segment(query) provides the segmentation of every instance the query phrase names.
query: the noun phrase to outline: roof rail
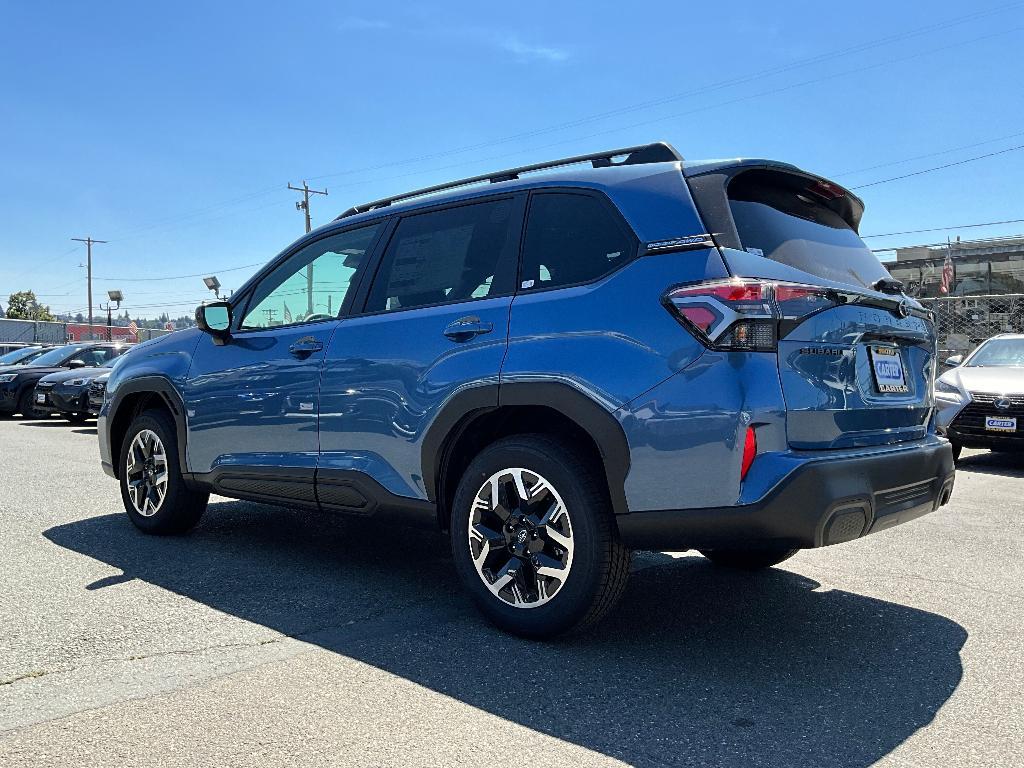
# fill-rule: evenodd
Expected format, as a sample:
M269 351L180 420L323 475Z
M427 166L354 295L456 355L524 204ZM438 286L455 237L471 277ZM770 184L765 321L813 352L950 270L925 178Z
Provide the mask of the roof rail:
M679 161L684 160L676 149L666 142L654 143L571 157L489 173L445 183L401 194L352 207L337 217L339 219L389 206L394 203L442 191L484 182L496 183L518 179L522 174L588 162L595 168ZM616 162L614 158L623 156L626 158Z

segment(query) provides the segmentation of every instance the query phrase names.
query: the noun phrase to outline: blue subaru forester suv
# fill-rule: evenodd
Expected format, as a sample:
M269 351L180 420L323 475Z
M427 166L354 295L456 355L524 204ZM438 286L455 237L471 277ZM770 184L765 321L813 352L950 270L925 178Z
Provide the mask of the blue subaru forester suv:
M955 480L951 448L932 426L935 338L929 314L893 280L856 234L864 204L846 189L787 164L762 160L687 162L669 145L659 143L502 171L357 206L287 248L230 298L198 307L196 328L143 344L124 356L110 376L98 424L102 464L119 482L128 517L145 533L181 533L196 525L211 493L388 521L425 520L449 532L457 575L484 614L500 627L526 636L547 636L595 622L624 590L632 549L698 550L716 564L751 569L773 566L799 550L849 541L929 513L948 501Z

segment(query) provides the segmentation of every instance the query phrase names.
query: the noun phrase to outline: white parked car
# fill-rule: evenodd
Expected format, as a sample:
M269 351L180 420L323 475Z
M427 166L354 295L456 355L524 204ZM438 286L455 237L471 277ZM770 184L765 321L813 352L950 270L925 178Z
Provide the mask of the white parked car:
M948 358L945 364L952 367L935 380L935 393L938 431L950 440L954 449L954 457L958 458L963 447L996 450L1024 450L1024 334L1003 334L986 340L964 359L959 355Z

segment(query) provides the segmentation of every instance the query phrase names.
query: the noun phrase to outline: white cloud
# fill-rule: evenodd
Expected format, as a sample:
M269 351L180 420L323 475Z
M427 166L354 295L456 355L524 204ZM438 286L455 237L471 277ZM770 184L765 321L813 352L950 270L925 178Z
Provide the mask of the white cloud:
M523 59L540 60L555 63L566 61L570 56L569 52L563 49L526 43L517 37L512 36L504 38L499 41L499 47Z

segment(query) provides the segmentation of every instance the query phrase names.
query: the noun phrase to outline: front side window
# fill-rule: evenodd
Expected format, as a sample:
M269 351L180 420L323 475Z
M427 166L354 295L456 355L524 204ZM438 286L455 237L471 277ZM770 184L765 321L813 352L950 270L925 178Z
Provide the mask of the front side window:
M635 241L606 205L595 196L569 193L540 193L531 198L523 251L523 264L520 287L525 290L555 287L588 282L604 275L628 260L635 248Z
M116 349L105 347L100 347L86 350L72 358L69 362L81 361L86 367L98 367L113 359L116 355Z
M262 329L313 322L336 318L352 285L353 278L383 225L379 222L369 226L336 234L320 239L300 250L264 279L256 288L240 326L242 330Z
M408 216L400 222L381 261L366 307L367 312L390 311L493 296L510 290L501 267L514 262L513 199L503 199Z
M74 346L68 346L56 347L47 351L31 361L31 365L36 366L55 366L60 367L81 354L84 350L88 348L86 345L76 345Z

